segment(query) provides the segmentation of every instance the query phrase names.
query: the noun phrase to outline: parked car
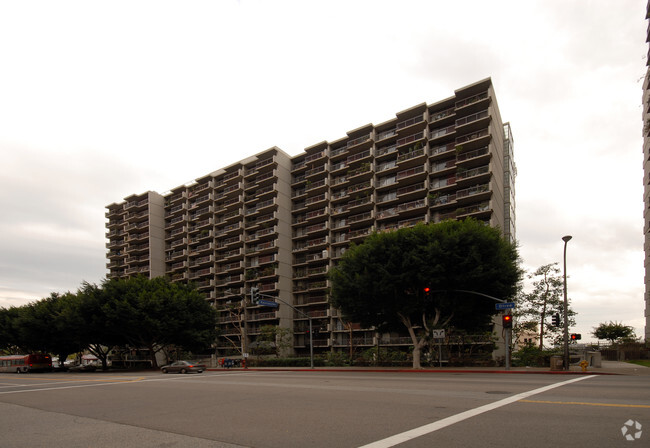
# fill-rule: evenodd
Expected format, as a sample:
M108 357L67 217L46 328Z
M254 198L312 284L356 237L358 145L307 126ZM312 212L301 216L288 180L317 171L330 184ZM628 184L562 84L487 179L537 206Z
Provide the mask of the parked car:
M162 366L161 369L162 373L174 373L174 372L183 374L193 372L202 373L206 368L206 366L195 361L190 361L180 360L168 365Z

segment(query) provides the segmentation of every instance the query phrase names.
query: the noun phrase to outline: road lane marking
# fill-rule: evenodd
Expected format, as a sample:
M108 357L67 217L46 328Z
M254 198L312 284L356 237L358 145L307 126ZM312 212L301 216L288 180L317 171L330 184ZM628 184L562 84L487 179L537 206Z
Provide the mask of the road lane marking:
M574 402L554 401L532 400L520 400L520 402L531 403L551 404L574 405L592 406L613 407L639 408L650 408L650 405L643 405L621 404L602 403L584 402Z
M169 376L165 375L163 376L152 376L126 377L122 380L121 377L107 378L103 379L99 378L95 379L80 378L74 379L57 379L51 378L49 379L41 378L41 380L60 381L74 382L75 384L66 386L62 385L50 387L34 388L36 386L41 386L46 384L14 385L14 387L31 387L28 389L0 391L0 395L58 390L90 387L103 386L107 386L140 382L163 381L190 379L190 375ZM200 378L205 376L201 375L191 376L192 378ZM233 373L226 376L242 375ZM207 375L209 377L220 376L222 375ZM82 384L77 384L81 382Z
M145 377L138 377L124 380L113 380L109 379L103 380L98 379L96 380L83 380L81 384L76 384L65 386L62 385L50 387L34 388L34 386L40 386L44 384L18 385L14 387L31 387L27 389L4 391L0 391L0 395L6 395L10 394L34 392L58 390L79 388L101 386L107 386L132 383L145 381Z
M364 445L358 448L388 448L436 431L446 427L481 414L507 405L550 390L593 377L594 376L583 376L575 378L511 396L495 402L466 411L420 427L377 441Z

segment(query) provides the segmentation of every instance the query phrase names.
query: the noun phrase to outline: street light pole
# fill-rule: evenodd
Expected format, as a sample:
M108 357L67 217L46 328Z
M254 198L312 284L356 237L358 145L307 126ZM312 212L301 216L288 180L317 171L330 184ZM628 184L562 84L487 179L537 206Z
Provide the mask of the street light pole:
M564 268L563 279L564 307L564 369L568 371L569 369L569 342L568 319L568 307L567 288L566 265L566 258L567 244L572 238L572 236L568 235L561 238L564 242L563 261Z

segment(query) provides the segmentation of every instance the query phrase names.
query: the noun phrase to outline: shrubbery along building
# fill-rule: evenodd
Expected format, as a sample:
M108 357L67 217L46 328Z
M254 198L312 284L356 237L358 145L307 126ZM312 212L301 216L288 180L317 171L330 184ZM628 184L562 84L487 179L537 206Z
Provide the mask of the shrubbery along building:
M275 147L210 173L163 195L151 191L133 195L107 206L107 278L121 278L140 274L151 277L167 275L174 281L192 282L220 312L218 355L235 354L242 345L241 330L245 326L246 346L254 341L263 325L279 325L292 330L294 353L305 356L309 351L308 318L289 307L241 306L251 289L258 287L263 299L278 297L313 318L315 353L377 346L375 330L347 326L328 302L328 272L352 242L360 243L372 231L389 231L422 222L429 223L472 217L502 229L505 238L515 241L515 218L513 141L509 125L502 123L492 83L489 78L456 90L454 96L432 104L422 103L401 112L384 123L359 127L336 141L316 143L294 158ZM399 334L381 334L380 346L409 347L411 339Z

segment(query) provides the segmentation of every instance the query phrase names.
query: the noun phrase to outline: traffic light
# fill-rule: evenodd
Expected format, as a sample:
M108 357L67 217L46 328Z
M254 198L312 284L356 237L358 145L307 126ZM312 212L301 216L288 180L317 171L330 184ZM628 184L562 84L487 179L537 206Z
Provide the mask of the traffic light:
M510 314L504 314L502 317L502 325L504 329L511 329L512 327L512 322L513 316Z
M425 298L429 298L430 296L430 291L431 291L429 287L424 287L423 292L424 290L424 296Z
M257 304L260 298L260 295L259 288L255 287L251 287L250 293L251 299L251 303L255 305L256 304Z
M581 340L581 334L574 334L576 333L572 334L571 333L570 337L572 341L579 340Z
M560 317L559 313L555 313L552 317L552 325L556 327L559 327L560 325Z

